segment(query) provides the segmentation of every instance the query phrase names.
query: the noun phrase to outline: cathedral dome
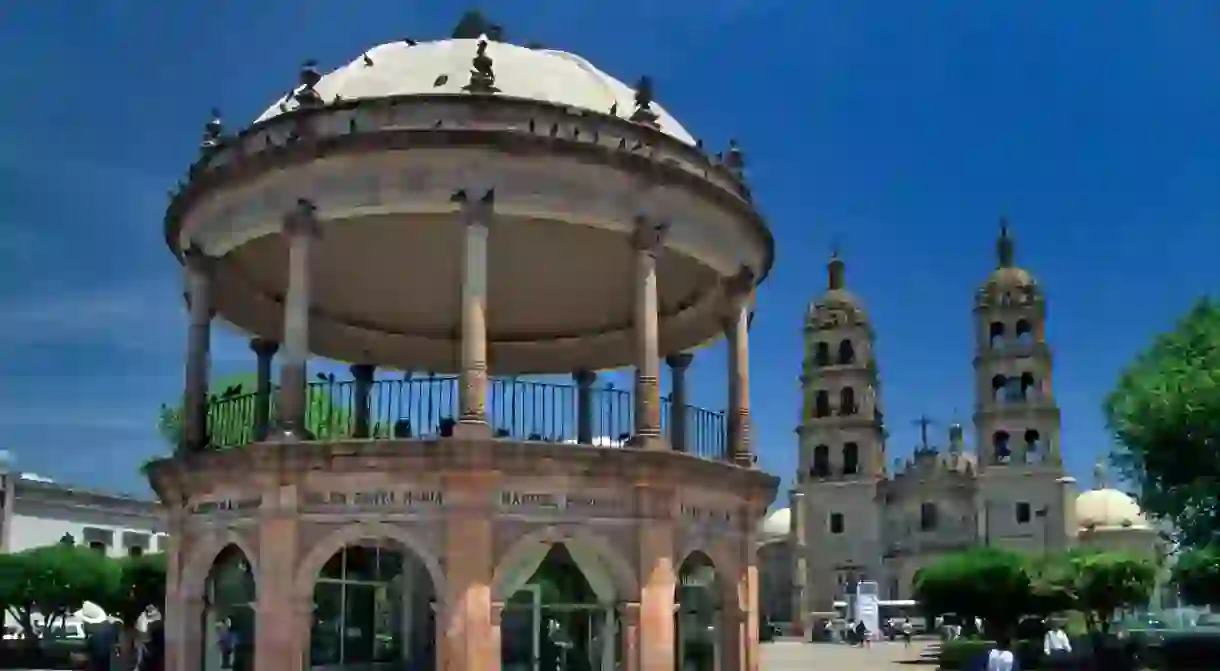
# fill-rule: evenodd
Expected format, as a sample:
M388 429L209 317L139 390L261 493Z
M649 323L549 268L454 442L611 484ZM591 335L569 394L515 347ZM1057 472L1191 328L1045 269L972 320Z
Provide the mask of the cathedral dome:
M791 512L790 508L780 508L770 513L765 517L760 526L759 531L762 542L787 539L790 530L791 516Z
M836 251L827 265L828 277L828 289L810 303L807 309L806 322L810 328L831 328L839 326L867 324L867 315L862 303L855 294L848 290L845 285L845 264Z
M496 96L532 99L605 114L614 109L626 119L635 107L635 90L576 55L560 51L529 48L482 38L478 39L451 39L429 42L398 41L373 47L351 62L321 77L313 87L323 100L352 100L416 95L463 94L480 41L487 41L486 53L494 64ZM695 140L673 117L657 104L651 105L661 131L689 145L696 145ZM293 109L298 105L290 94L273 103L257 120L263 121Z
M1082 529L1100 530L1127 529L1132 528L1145 529L1150 527L1139 506L1130 496L1118 490L1109 488L1099 488L1079 494L1075 503L1075 513L1078 526Z
M1009 234L1007 221L1002 218L1000 236L996 243L998 262L997 267L990 274L977 293L976 301L977 307L988 307L1014 305L1027 305L1035 303L1041 298L1037 282L1030 272L1015 265L1015 241Z

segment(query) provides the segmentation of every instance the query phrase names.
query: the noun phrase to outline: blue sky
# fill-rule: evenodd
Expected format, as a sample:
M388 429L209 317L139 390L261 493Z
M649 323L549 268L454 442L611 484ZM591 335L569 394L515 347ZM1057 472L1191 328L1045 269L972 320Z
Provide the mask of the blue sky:
M748 154L750 180L778 240L777 266L761 292L752 341L754 433L765 468L788 479L795 465L802 318L807 302L825 288L824 262L833 239L841 241L851 286L866 302L876 325L892 456L907 454L918 438L912 420L924 412L944 422L971 414L971 301L974 290L994 265L993 243L1001 213L1013 221L1019 262L1034 271L1050 297L1048 333L1056 354L1055 392L1063 410L1062 445L1069 468L1086 483L1092 461L1110 447L1099 407L1123 364L1220 279L1215 259L1220 240L1220 7L1212 1L806 2L759 0L476 3L507 28L509 38L577 52L626 82L651 73L659 101L710 145L736 136ZM420 2L143 2L47 0L6 5L0 15L0 279L0 446L13 452L20 468L76 483L144 492L136 467L144 458L165 450L154 429L157 405L180 394L185 333L180 273L161 239L166 192L192 160L209 107L220 106L232 124L252 119L295 80L297 66L307 57L333 68L381 42L446 36L463 6ZM693 375L695 402L723 406L724 350L715 347L698 358ZM220 374L253 365L243 338L219 332L214 367Z

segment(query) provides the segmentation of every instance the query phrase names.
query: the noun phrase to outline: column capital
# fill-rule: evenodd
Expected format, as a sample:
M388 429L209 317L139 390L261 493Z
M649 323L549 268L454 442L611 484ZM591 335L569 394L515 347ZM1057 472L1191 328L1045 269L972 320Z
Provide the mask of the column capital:
M259 357L273 357L279 348L279 342L259 337L255 337L250 340L249 345L250 349Z
M201 274L210 275L214 272L216 264L216 258L209 255L196 243L193 240L182 252L184 265L188 271Z
M572 377L579 387L590 387L597 381L598 375L596 372L588 370L579 370L572 373Z
M754 272L749 266L742 265L736 273L722 279L723 286L725 293L729 298L741 301L747 299L753 291L755 287L756 276Z
M640 621L641 611L641 604L638 602L626 602L618 604L617 608L620 615L628 625L638 625Z
M680 352L682 353L673 354L666 356L665 361L668 366L675 371L685 371L693 361L694 355L688 352Z
M495 188L487 188L480 197L477 190L462 188L455 191L450 198L450 202L457 204L461 211L465 225L490 225L490 216L494 210L495 198Z
M301 235L316 236L319 232L319 225L317 217L317 207L311 200L304 198L298 198L295 205L284 215L282 223L283 227L283 232L291 236Z
M372 381L376 368L376 364L364 363L352 364L349 369L353 377L357 381Z
M668 222L652 220L643 215L637 215L633 221L632 244L636 251L655 252L661 244L665 234L670 226Z

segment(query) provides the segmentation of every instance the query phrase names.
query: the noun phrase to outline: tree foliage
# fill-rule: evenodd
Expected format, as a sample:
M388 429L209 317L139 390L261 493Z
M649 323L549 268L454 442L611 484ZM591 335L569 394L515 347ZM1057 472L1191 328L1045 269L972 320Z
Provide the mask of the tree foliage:
M1169 333L1163 334L1122 373L1117 385L1106 400L1104 408L1107 423L1119 446L1113 459L1123 475L1140 486L1140 502L1147 513L1172 520L1186 546L1201 546L1220 541L1220 304L1204 298Z
M1022 554L994 548L980 548L947 556L917 572L914 581L914 595L929 615L955 614L966 619L977 617L984 621L990 632L1011 632L1022 615L1029 611L1032 600L1032 582L1029 575L1026 558Z
M1108 631L1110 623L1117 612L1147 604L1155 586L1157 569L1155 563L1144 558L1123 553L1103 552L1079 552L1070 559L1076 570L1077 610L1083 611L1092 626L1103 631Z
M88 548L59 543L12 554L0 554L0 604L18 621L31 645L39 645L40 637L35 634L35 615L43 618L42 636L47 635L71 613L80 608L85 601L104 599L119 590L122 578L120 567L113 561Z
M1172 578L1182 597L1187 603L1200 606L1220 607L1220 544L1185 551L1178 558L1172 569Z
M165 607L166 585L166 556L160 553L109 561L116 562L119 575L119 579L110 593L93 599L109 613L118 617L129 627L134 627L138 618L151 606L163 612Z

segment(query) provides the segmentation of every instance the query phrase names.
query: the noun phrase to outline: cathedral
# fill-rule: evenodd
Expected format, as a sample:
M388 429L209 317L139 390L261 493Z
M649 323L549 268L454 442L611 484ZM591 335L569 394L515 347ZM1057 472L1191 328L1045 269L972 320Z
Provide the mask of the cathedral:
M828 264L828 289L812 303L805 318L798 468L788 507L769 514L759 530L763 612L774 620L805 627L815 619L834 615L834 601L844 599L846 586L860 580L876 581L882 600L910 600L914 573L944 555L982 544L1035 553L1061 550L1078 543L1148 549L1157 535L1129 496L1106 487L1100 472L1096 489L1077 496L1076 481L1064 473L1060 448L1060 414L1052 389L1052 352L1045 336L1046 302L1041 288L1030 273L1015 263L1015 241L1002 221L994 269L976 292L973 303L974 448L967 450L964 426L950 425L943 448L933 447L926 419L920 420L922 440L909 460L888 462L878 360L874 357L874 329L861 300L848 289L845 262L835 254Z

